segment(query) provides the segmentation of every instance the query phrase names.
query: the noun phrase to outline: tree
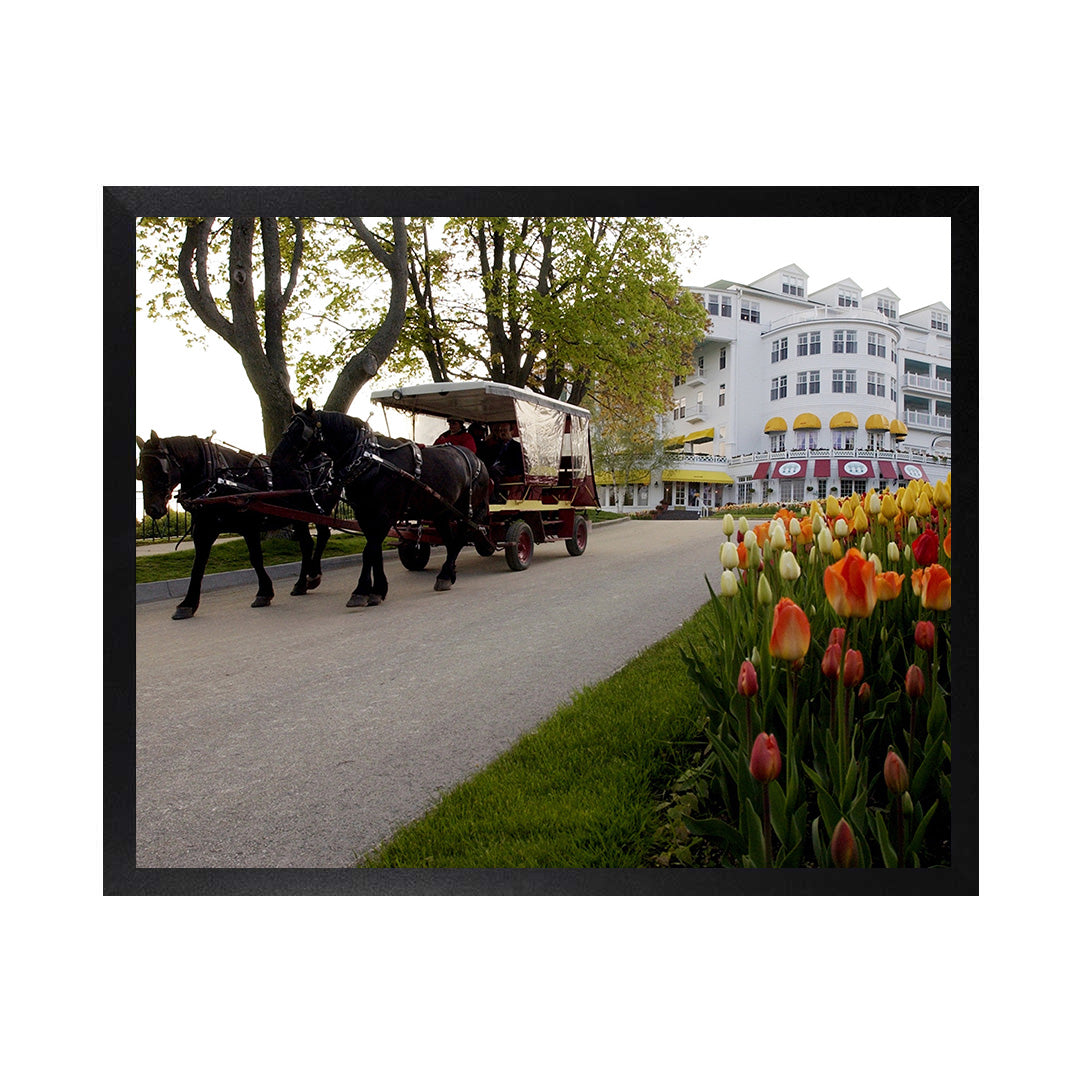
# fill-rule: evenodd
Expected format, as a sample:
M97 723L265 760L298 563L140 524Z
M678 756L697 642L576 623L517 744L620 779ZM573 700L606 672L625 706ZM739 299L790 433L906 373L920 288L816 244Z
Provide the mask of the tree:
M469 266L478 293L457 302L456 322L459 327L472 326L471 358L494 380L530 388L580 405L588 397L600 402L610 399L626 400L655 414L667 406L674 375L688 370L693 346L704 335L707 316L700 303L679 287L674 263L683 246L696 244L686 232L665 219L589 217L567 218L530 217L520 218L451 218L446 228L452 251ZM458 343L468 340L459 332Z
M595 410L595 420L591 442L594 465L598 472L610 474L620 504L625 504L625 494L633 484L641 482L650 483L652 470L663 466L667 462L668 452L662 429L658 428L655 417L629 401L619 400L617 395L611 395L604 408Z
M158 288L145 303L150 317L172 317L189 340L202 335L189 324L190 313L237 352L261 406L266 449L275 446L292 412L290 353L294 353L301 389L317 386L329 373L338 372L325 407L345 412L361 388L391 355L403 325L408 294L408 242L404 217L390 219L391 238L381 238L358 217L328 221L307 218L235 217L219 223L215 218L143 218L138 229L140 261ZM376 266L389 277L390 291L377 318L361 301L363 290ZM315 353L302 349L316 324L336 329L336 338L330 347ZM349 328L339 321L352 316L360 323Z

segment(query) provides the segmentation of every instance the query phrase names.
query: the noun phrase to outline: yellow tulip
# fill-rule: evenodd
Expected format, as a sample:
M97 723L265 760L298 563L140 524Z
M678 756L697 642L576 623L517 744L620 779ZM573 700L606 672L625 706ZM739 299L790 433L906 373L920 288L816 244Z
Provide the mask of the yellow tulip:
M893 496L890 493L886 492L881 501L881 513L887 520L891 520L897 517L899 510Z
M826 516L831 519L838 517L841 513L840 504L834 495L828 495L826 502Z
M944 483L939 480L935 485L933 498L934 502L938 507L947 509L951 507L951 494Z
M831 547L831 554L834 559L838 560L843 557L844 552L839 540L834 540Z
M921 517L928 517L931 512L931 503L925 488L920 492L915 509L915 513Z
M916 503L915 497L909 484L904 490L899 500L900 509L905 513L910 515L915 511Z
M869 528L869 522L866 513L861 505L856 508L853 518L852 527L856 532L866 532Z

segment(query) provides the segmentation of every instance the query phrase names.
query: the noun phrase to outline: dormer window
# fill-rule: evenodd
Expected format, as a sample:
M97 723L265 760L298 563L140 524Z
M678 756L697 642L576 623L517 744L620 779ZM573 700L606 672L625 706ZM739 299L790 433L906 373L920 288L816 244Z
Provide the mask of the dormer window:
M787 295L801 297L805 297L805 279L788 274L784 274L782 282L782 292Z
M932 310L930 316L930 323L931 329L945 331L949 331L948 315L944 312Z
M838 306L857 308L859 307L859 294L849 289L840 289L838 292Z
M879 297L877 299L877 310L888 318L894 320L898 318L896 305L893 301Z

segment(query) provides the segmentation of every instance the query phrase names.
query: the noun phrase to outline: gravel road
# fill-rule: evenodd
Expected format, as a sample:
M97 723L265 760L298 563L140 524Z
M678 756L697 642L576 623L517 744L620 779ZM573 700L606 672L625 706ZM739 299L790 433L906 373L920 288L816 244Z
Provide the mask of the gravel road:
M292 598L283 587L269 608L252 610L253 583L204 593L197 617L180 623L170 620L176 599L140 603L136 610L136 866L147 868L344 868L434 804L440 795L486 766L583 687L603 679L683 623L708 597L703 575L719 580L720 523L712 521L629 521L593 529L586 554L572 559L561 542L539 545L528 571L511 573L501 553L484 560L469 548L459 557L457 585L445 594L432 589L443 552L436 548L427 570L414 574L388 559L389 597L380 608L346 609L360 567L328 570L317 592Z

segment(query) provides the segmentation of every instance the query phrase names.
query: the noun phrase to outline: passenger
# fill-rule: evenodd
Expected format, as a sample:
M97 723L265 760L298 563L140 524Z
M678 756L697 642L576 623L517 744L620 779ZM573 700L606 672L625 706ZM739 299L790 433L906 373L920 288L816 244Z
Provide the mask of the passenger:
M435 445L448 444L461 446L476 454L477 445L472 435L465 430L464 422L457 418L450 418L448 430L441 434L435 441Z
M478 453L487 436L486 428L484 424L479 422L475 422L467 428L467 433L472 437Z
M481 445L478 452L488 469L491 479L498 485L508 476L520 475L524 473L524 465L521 445L512 438L513 425L507 422L501 422L493 425L492 437Z

